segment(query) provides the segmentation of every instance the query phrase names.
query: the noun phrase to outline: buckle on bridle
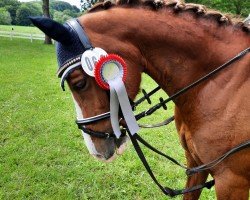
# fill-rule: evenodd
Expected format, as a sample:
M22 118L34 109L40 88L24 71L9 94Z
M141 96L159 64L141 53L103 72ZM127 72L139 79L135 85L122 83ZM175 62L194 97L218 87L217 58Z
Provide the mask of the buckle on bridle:
M109 139L111 137L110 133L105 133L106 137L106 139Z

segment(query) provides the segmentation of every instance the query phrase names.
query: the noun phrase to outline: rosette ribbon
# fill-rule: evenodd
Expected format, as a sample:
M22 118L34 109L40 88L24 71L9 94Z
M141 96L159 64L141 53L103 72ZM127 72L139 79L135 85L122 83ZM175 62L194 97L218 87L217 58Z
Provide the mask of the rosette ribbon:
M138 132L139 128L131 107L126 89L124 83L127 74L127 70L126 65L123 59L119 56L112 54L102 57L96 64L94 74L97 82L102 89L110 90L110 112L111 124L115 135L118 139L121 135L119 120L119 104L127 126L132 135Z

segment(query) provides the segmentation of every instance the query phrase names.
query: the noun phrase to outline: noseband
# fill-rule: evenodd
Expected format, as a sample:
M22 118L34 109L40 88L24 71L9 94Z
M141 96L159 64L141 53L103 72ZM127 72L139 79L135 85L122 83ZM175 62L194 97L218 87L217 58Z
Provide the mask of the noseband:
M172 197L178 195L187 193L204 188L210 189L214 184L214 180L207 182L203 184L194 186L190 188L179 190L172 189L168 187L163 187L158 181L152 171L140 147L138 142L139 142L154 152L168 159L172 162L185 169L188 176L210 169L220 163L229 156L237 152L250 146L250 140L240 144L227 152L225 154L209 163L190 169L181 164L173 158L161 152L152 146L140 137L137 133L133 135L125 128L122 129L122 136L125 136L127 132L138 155L143 164L151 177L155 183L161 190L164 194ZM152 114L157 110L161 108L167 110L167 103L175 99L184 93L188 91L196 86L201 83L207 80L211 77L232 64L236 62L250 52L250 48L247 48L231 59L211 72L177 92L173 95L166 99L160 98L160 102L146 110L135 115L135 118L137 121L143 118ZM101 138L105 139L115 137L114 133L109 133L94 131L85 127L85 126L99 122L110 118L110 111L105 113L84 119L77 119L76 123L81 130L87 134L94 137ZM70 73L77 69L81 69L81 54L69 60L63 65L59 69L57 74L60 79L61 77L61 86L64 91L64 83ZM74 19L67 22L67 23L72 29L78 37L86 50L93 48L83 28L79 23L77 19ZM141 91L145 95L131 105L134 111L137 106L146 100L150 105L151 103L150 97L162 88L158 86L150 92L148 93L144 90ZM170 118L160 123L151 125L140 125L140 127L145 128L152 128L161 126L166 125L173 121L175 117L170 117Z

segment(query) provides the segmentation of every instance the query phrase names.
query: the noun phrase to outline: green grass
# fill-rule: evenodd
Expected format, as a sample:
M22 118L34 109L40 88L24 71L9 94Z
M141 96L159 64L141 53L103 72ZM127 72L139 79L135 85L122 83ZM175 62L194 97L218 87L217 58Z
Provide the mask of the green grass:
M0 119L0 199L87 199L138 200L159 200L168 199L159 190L150 178L138 158L131 144L126 152L112 163L106 164L98 161L90 156L83 142L81 134L74 123L75 113L69 90L62 92L59 86L59 81L55 75L57 66L54 50L54 46L47 46L38 41L31 43L27 40L12 40L0 38ZM142 130L141 135L153 145L185 164L185 158L173 123L168 127L160 128L153 130ZM157 176L164 185L176 188L184 188L186 177L184 171L162 158L147 150L143 150ZM144 123L158 122L173 114L173 105L170 105L168 112L161 110L143 121ZM148 77L144 75L142 86L149 91L156 84ZM215 199L214 188L210 190L204 189L201 200ZM152 99L156 100L164 93L159 93ZM145 109L149 106L144 104L141 109ZM180 196L174 199L181 199Z
M39 34L43 34L38 28L34 27L22 26L6 25L0 25L0 31L12 31L12 27L14 30L14 32L22 33Z

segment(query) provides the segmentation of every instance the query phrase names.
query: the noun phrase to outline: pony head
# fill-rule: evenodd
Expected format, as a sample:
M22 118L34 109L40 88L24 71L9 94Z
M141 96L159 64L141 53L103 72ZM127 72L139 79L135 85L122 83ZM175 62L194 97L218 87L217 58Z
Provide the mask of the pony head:
M80 63L79 67L72 70L68 70L62 81L62 87L64 90L64 80L66 80L71 91L77 114L77 119L89 118L104 113L109 112L110 106L109 91L103 90L97 83L94 77L89 76L82 68ZM33 17L30 18L34 25L44 32L48 36L57 41L56 44L57 59L59 67L59 72L61 72L65 72L64 68L69 63L77 64L77 58L86 51L78 36L69 24L61 24L48 18L40 17ZM122 154L126 148L127 136L123 136L118 139L114 137L106 138L100 138L94 137L82 131L85 142L90 154L99 159L105 161L111 161L118 155ZM131 76L127 80L126 89L127 87L128 96L133 100L138 91L141 78L135 66L128 72ZM96 123L85 126L89 129L95 131L101 131L109 134L113 134L110 118ZM133 85L137 88L135 93ZM59 73L59 76L63 74Z

